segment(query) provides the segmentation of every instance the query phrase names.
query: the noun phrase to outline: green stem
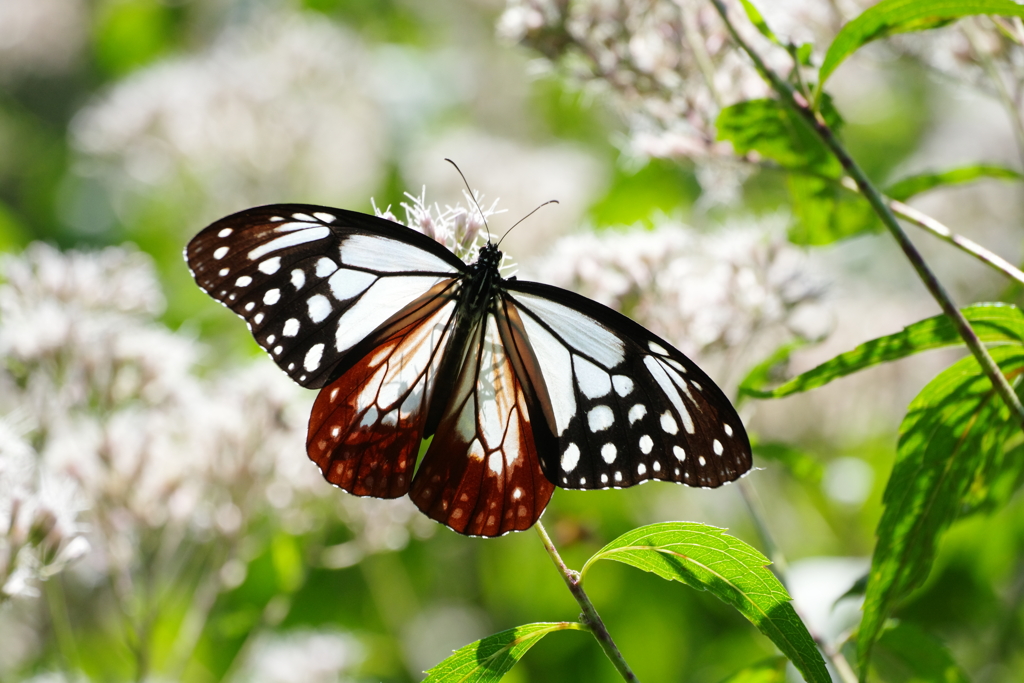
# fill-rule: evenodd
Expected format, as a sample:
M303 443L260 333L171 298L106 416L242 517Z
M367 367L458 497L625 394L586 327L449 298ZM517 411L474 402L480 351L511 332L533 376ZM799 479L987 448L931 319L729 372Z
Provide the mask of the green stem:
M623 679L632 683L639 683L637 678L630 668L615 644L591 601L582 586L580 573L572 570L564 563L542 523L538 520L535 527L550 557L562 576L569 590L580 606L583 612L583 620Z
M816 114L804 98L796 94L788 84L772 71L739 34L731 22L722 0L711 0L734 41L750 57L758 71L775 90L783 102L809 125L829 148L897 242L927 288L947 316L952 320L960 335L1003 400L1016 416L1019 423L1024 424L1024 407L1006 379L971 327L901 227L882 193L876 188L838 140L821 116Z

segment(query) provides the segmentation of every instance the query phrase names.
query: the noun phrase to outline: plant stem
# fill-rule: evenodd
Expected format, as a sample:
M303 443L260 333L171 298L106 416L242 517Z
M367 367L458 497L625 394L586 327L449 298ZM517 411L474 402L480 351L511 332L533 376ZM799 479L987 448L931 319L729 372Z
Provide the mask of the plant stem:
M722 0L711 0L737 45L748 55L761 75L766 79L785 104L808 124L829 148L895 239L927 288L947 316L952 320L960 335L1003 400L1024 427L1024 407L997 365L957 307L901 227L883 195L871 182L835 136L822 117L816 114L804 98L796 94L788 84L772 71L739 34L731 22Z
M573 596L583 610L582 619L624 680L634 683L639 683L637 678L630 668L612 639L603 622L582 586L579 572L569 569L560 556L542 523L538 520L535 526L545 548Z

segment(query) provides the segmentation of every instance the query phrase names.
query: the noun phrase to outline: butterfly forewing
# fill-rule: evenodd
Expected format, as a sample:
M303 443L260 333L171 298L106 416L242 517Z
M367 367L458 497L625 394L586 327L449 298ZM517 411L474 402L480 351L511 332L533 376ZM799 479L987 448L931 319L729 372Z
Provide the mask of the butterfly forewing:
M537 283L508 283L509 295L519 311L545 381L554 418L547 421L558 446L539 452L545 474L563 488L587 489L631 486L650 479L674 481L694 486L715 487L738 478L751 467L749 443L739 417L721 391L700 369L675 348L624 316L579 295Z
M425 236L391 222L364 214L304 205L277 205L246 210L210 225L189 243L185 255L198 285L245 320L257 341L294 380L307 388L318 388L328 382L347 353L398 311L440 283L450 283L465 265L453 254Z

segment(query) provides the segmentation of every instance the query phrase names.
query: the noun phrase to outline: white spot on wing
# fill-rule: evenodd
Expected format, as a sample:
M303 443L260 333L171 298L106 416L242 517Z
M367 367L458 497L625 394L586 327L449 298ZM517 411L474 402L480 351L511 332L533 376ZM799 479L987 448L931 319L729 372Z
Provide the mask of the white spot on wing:
M238 287L245 287L249 286L252 282L252 278L249 276L241 276L236 280L235 285Z
M331 234L330 228L321 226L299 230L274 239L255 248L247 254L250 260L256 260L267 254L272 252L326 238Z
M284 324L282 332L283 336L290 337L296 336L300 328L300 323L298 319L294 318L289 318Z
M229 247L225 246L221 246L216 249L213 254L214 259L218 260L222 259L226 256L229 251Z
M280 290L276 288L271 289L266 291L263 298L263 302L268 305L272 305L277 303L280 299Z
M280 257L273 257L262 262L258 266L258 270L266 274L274 274L279 270L281 261Z
M630 409L628 413L628 417L630 424L632 424L641 419L646 415L647 411L646 407L642 404L635 404Z
M561 456L561 466L563 471L570 472L575 469L578 463L580 455L580 451L575 443L570 443Z
M727 436L732 437L733 435L733 430L731 426L727 423L723 423L724 429Z
M340 270L331 276L328 282L332 295L341 302L352 298L363 292L372 285L377 278L374 274L363 271Z
M301 269L297 268L291 271L291 282L294 287L297 291L303 287L305 283L305 272Z
M593 408L588 414L588 425L591 431L595 433L611 427L614 421L614 415L610 407L604 405L600 405Z
M688 433L694 433L694 427L692 419L675 383L671 378L659 359L647 355L644 359L645 365L654 379L683 419L685 428Z
M645 475L647 470L646 465L643 463L639 463L637 467L637 473L640 477L641 476Z
M503 467L503 460L501 451L495 451L488 457L488 466L491 471L496 474L501 474Z
M328 298L319 294L315 294L308 299L307 304L309 316L314 323L320 323L330 315L332 308Z
M722 456L724 449L722 443L717 439L713 439L713 449L716 455Z
M673 446L673 453L677 459L681 462L685 461L686 456L685 451L682 447L678 446Z
M322 221L326 223L331 223L336 220L336 216L325 212L314 212L313 216Z
M610 464L615 461L617 454L617 449L613 443L607 443L602 446L600 453L606 463Z
M643 454L648 454L652 451L653 447L653 442L652 438L648 435L643 435L639 441L639 445L640 449Z
M233 232L232 228L227 227L222 229L218 233L218 237L223 238L230 236Z
M612 382L616 392L621 397L625 397L633 390L634 386L632 379L624 375L616 375L612 377Z
M582 357L574 356L573 361L577 382L583 394L590 399L595 399L607 395L612 389L610 376L606 371Z
M337 264L332 260L326 257L321 257L317 262L315 268L315 273L317 277L323 278L335 272L338 268Z
M660 423L662 428L665 432L673 435L678 433L678 425L670 411L665 411L660 418Z
M655 342L652 341L648 343L649 348L655 353L663 355L668 355L668 351L663 347Z

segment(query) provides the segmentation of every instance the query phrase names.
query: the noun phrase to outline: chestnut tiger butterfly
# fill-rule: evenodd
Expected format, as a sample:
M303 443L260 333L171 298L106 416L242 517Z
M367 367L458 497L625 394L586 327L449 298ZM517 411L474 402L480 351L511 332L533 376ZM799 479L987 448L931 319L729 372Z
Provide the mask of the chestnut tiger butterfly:
M313 205L285 204L250 208L212 223L189 242L184 255L200 288L244 319L257 342L296 383L319 391L308 423L307 452L328 481L357 496L396 498L407 494L423 513L464 535L494 536L529 528L540 518L556 486L568 489L624 488L655 479L711 488L739 478L752 467L751 449L743 424L727 397L702 370L673 346L625 316L584 296L550 285L501 277L499 247L488 241L469 265L427 235L384 218ZM421 442L430 437L426 451L420 459Z

